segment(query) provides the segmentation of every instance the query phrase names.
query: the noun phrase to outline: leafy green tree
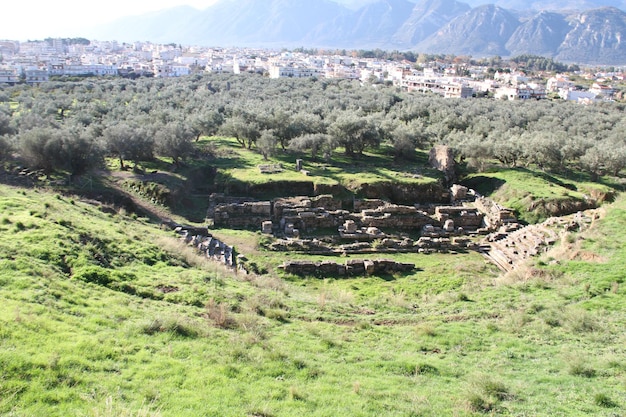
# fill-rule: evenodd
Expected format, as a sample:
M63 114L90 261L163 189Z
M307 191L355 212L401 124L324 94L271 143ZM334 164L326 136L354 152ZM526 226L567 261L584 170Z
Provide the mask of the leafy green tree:
M255 122L250 122L240 115L229 117L219 130L222 135L235 138L243 147L247 147L250 149L260 135L260 130L258 124Z
M265 130L261 134L259 138L256 142L256 147L263 156L265 160L269 160L267 158L275 153L278 141L276 137L272 131Z
M394 158L401 159L411 160L415 159L415 153L417 138L418 137L414 129L412 129L408 124L400 124L391 132L391 138L394 151Z
M40 169L49 174L63 165L63 143L62 136L58 129L54 129L50 127L36 127L19 134L17 140L19 153L22 159L27 166L33 169Z
M84 174L91 169L102 165L102 159L104 151L100 143L93 139L86 128L78 126L61 130L62 138L62 167L70 172L72 176Z
M210 136L216 134L219 128L223 122L223 116L217 111L208 111L193 117L191 121L190 127L192 131L195 136L195 140L198 141L201 136Z
M187 156L193 152L193 146L192 142L194 135L192 131L179 122L172 122L159 128L155 136L156 149L159 155L167 157L171 157L175 166L179 166Z
M0 136L0 161L2 161L6 159L11 155L12 151L12 144L8 136Z
M602 175L602 170L606 156L606 152L604 150L597 147L590 147L580 159L580 166L590 174L593 181L597 181L600 175Z
M368 146L373 147L379 146L381 138L380 132L373 122L366 117L360 117L356 112L347 111L338 116L336 120L329 126L329 133L336 139L338 144L343 147L347 156L353 157L361 154Z
M290 140L289 149L295 151L301 152L306 150L310 151L312 160L316 160L321 152L324 159L328 160L332 157L332 153L336 147L336 142L331 135L322 133L308 133Z
M154 141L148 131L142 128L135 127L125 122L121 123L115 124L105 128L102 134L105 148L109 154L118 158L121 169L125 169L125 161L130 160L137 165L139 161L143 161L152 159L154 152Z
M0 136L11 134L14 132L13 128L11 125L11 117L7 114L1 111L0 112Z

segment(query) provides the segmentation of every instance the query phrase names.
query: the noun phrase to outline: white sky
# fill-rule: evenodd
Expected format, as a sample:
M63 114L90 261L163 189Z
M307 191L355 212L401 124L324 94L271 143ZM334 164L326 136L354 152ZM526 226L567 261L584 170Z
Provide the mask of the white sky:
M120 17L134 15L184 5L189 5L201 10L212 4L217 0L97 0L93 1L85 0L3 0L0 9L0 39L18 40L22 41L40 39L48 37L82 37L81 29L114 20Z

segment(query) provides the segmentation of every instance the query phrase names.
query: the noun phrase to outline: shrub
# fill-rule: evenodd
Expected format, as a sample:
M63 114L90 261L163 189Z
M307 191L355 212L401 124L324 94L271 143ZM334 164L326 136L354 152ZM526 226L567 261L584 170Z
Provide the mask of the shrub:
M207 303L206 307L207 316L213 323L217 327L225 329L228 329L236 327L236 323L234 319L230 317L229 310L228 306L224 303L218 303L212 299Z
M470 409L479 412L490 412L495 409L499 402L514 398L504 383L496 380L487 375L477 375L470 383L467 395L467 401Z
M80 280L100 285L107 285L112 282L110 271L98 266L92 265L88 265L90 266L83 267L74 273L74 278Z
M149 320L140 325L140 332L149 335L153 335L157 333L170 333L170 334L186 338L194 338L200 336L201 334L200 330L191 322L179 317L171 317L163 319L161 318L156 318L152 320Z
M601 393L597 393L594 397L594 403L598 406L606 408L613 408L618 406L618 404L611 399L608 395Z
M495 404L488 399L478 393L473 392L468 395L468 405L472 411L483 412L488 412L493 409Z
M419 364L404 362L390 364L389 370L394 373L406 376L413 376L426 374L437 375L439 374L439 370L435 367L431 365L424 363L417 363Z
M456 299L461 302L466 302L471 301L467 294L463 293L458 293Z
M295 387L294 386L290 386L289 391L289 398L294 401L301 401L305 400L305 398L303 394Z
M416 333L420 336L426 336L433 337L437 335L437 334L436 330L433 324L431 323L424 322L417 325L416 325L415 329Z
M569 366L568 372L570 375L583 377L586 378L592 378L596 376L596 371L592 368L588 366L580 360L576 360L571 362Z
M596 318L592 314L587 311L583 309L575 308L571 308L565 312L564 319L570 329L575 332L578 333L592 332L600 329L600 325Z

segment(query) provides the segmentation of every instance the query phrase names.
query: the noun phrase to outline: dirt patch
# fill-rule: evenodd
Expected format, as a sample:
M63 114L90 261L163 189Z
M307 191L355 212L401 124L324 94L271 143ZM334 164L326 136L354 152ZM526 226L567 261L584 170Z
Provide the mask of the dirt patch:
M590 251L580 250L576 250L568 253L568 260L575 260L588 262L599 263L603 263L607 262L605 258L595 253Z
M538 213L548 217L559 217L586 210L596 208L597 206L597 201L593 200L564 199L554 200L548 200L540 199L532 202L528 208L529 211Z
M156 288L158 291L165 294L172 293L180 291L181 290L177 287L165 286L160 286Z

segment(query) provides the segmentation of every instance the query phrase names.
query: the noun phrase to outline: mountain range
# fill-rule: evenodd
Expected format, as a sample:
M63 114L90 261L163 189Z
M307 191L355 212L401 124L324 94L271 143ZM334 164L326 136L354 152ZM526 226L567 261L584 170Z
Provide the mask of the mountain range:
M501 0L485 5L479 0L460 1L454 0L345 0L258 0L220 0L203 11L184 6L138 16L127 17L93 29L87 36L96 39L115 39L121 41L145 41L213 46L281 47L299 47L412 50L417 52L468 55L476 57L499 55L504 57L525 54L541 55L566 62L619 65L626 63L626 1L616 0L547 0L543 1Z

